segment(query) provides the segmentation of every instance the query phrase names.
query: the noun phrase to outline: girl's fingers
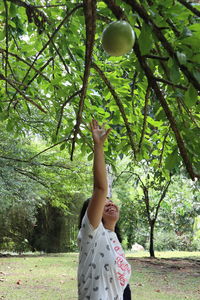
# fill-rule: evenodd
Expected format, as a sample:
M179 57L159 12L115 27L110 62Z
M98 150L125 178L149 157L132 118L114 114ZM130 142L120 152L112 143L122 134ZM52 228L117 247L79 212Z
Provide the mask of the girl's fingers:
M90 121L90 124L91 130L95 129L97 127L97 123L96 120L93 119L91 123Z

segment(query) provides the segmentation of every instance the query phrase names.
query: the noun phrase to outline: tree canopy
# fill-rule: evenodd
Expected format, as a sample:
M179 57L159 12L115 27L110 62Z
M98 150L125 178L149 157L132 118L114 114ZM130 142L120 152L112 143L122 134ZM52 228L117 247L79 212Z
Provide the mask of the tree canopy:
M107 160L112 163L117 156L129 155L136 161L149 160L151 166L166 172L184 165L191 179L199 178L200 144L200 113L199 102L200 80L200 5L194 1L178 0L154 1L106 0L102 1L88 0L79 1L37 0L32 1L12 0L2 0L0 4L0 51L1 55L0 78L0 119L5 125L8 132L13 132L17 135L26 135L30 133L42 136L52 147L59 145L61 150L67 149L72 158L77 147L91 158L92 152L88 124L92 117L110 125L113 129L106 150ZM110 57L103 51L101 43L102 31L108 23L121 19L128 21L136 33L136 40L132 53L119 57Z

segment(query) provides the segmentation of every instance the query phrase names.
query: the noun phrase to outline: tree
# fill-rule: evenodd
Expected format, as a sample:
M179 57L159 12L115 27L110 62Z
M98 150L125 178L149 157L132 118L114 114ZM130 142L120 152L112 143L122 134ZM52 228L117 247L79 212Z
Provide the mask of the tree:
M195 220L200 213L200 208L199 203L200 197L199 190L199 186L198 182L194 182L185 178L184 174L179 174L173 176L171 185L170 186L168 192L162 205L160 211L158 222L159 227L165 232L173 232L173 235L176 236L176 239L179 239L179 250L192 249L194 240L194 236L195 232L194 228Z
M139 218L146 218L146 224L148 224L149 230L149 249L150 257L155 257L154 246L154 232L160 208L164 199L166 195L171 182L171 175L168 180L168 178L163 177L162 173L158 171L157 172L144 163L142 166L135 171L132 167L130 167L121 173L121 176L124 172L126 177L125 181L127 185L131 183L137 191L135 195L136 200L141 207L140 209L137 208L137 213L140 212ZM136 215L135 211L130 215L126 208L124 218L127 222L127 214L131 220L129 218L128 226L130 226L130 220L132 223L135 218L136 220ZM122 192L121 197L126 197ZM133 230L133 227L131 226L130 230ZM129 205L128 210L131 210ZM125 203L127 207L127 202L125 202Z
M87 127L91 116L108 123L113 129L109 145L106 152L108 162L112 162L118 155L128 155L138 161L154 156L153 166L169 170L175 166L184 165L191 179L199 178L198 165L200 151L199 140L199 118L200 62L199 38L200 28L199 20L200 14L199 4L182 0L150 1L111 0L97 1L85 0L81 2L74 0L61 3L55 0L45 2L38 0L27 2L20 0L5 0L0 2L0 52L3 60L0 69L0 94L1 98L0 117L6 125L8 131L12 131L19 135L30 132L41 135L49 143L44 151L60 145L70 153L72 160L74 156L75 146L90 155L91 149ZM137 37L133 52L123 57L107 57L101 46L101 34L106 24L117 19L126 19L134 29Z

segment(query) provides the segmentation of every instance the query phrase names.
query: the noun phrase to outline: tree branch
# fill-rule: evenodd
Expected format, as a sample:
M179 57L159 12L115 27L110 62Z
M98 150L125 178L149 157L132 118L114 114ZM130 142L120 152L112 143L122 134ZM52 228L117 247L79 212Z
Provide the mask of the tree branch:
M67 4L54 4L56 5L51 4L47 4L45 5L36 5L33 7L38 8L45 8L60 7L67 7Z
M135 12L136 11L140 16L148 25L151 24L152 28L153 31L162 44L163 46L169 54L176 62L180 69L184 74L187 77L188 81L192 83L197 90L200 90L200 85L198 81L194 76L188 69L185 65L180 64L176 53L173 49L171 45L167 40L160 29L156 26L154 22L148 14L143 6L141 6L134 0L121 0L124 2L130 5L134 11Z
M146 59L143 58L141 54L137 40L136 41L134 46L134 50L139 62L145 73L147 77L148 81L150 85L153 89L164 110L169 121L172 129L175 135L178 147L183 160L185 164L187 170L190 175L190 176L193 181L195 177L199 177L199 175L195 174L186 149L185 145L180 133L176 124L176 122L168 105L161 91L160 90L158 85L154 78L154 76L150 68L146 62ZM158 30L158 28L153 24L145 10L141 7L139 5L136 1L124 0L123 1L129 4L133 9L139 13L144 20L153 25L153 28L156 28L156 34ZM171 50L171 46L170 44L170 48Z
M48 167L53 168L51 167L61 168L66 170L70 170L72 169L71 167L58 163L60 164L54 163L55 164L50 163L38 162L30 160L25 160L23 159L10 157L4 156L2 156L1 154L0 159L3 159L17 162L30 164L32 166L41 166Z
M74 128L74 135L72 141L71 160L73 160L73 156L75 149L75 145L77 136L82 119L82 114L84 106L84 100L85 100L88 83L88 79L90 74L90 71L92 56L93 49L95 37L96 23L96 0L83 0L84 7L84 11L86 30L86 40L85 61L85 67L84 72L83 83L80 97L79 106L76 118L76 124Z
M161 166L163 154L166 141L167 137L169 133L170 129L169 129L167 133L165 135L163 141L161 152L159 160L159 164L158 166L160 169Z
M29 159L32 160L34 159L43 153L51 149L64 142L66 142L70 139L72 132L71 132L67 138L65 138L54 144L49 147L46 148Z
M11 52L8 52L8 55L10 55L21 61L26 64L30 67L31 65L32 64L28 62L16 54ZM43 77L43 78L49 82L50 82L50 79L46 76L40 72L41 71L37 69L33 66L32 65L33 70ZM6 50L2 48L0 48L0 53L6 53Z
M46 188L48 188L50 187L43 182L33 173L29 171L24 170L16 167L14 167L14 170L22 175L23 175L35 181L40 184Z
M8 50L9 46L8 43L9 39L8 34L8 7L6 1L7 0L4 0L5 11L6 19L5 25L6 35L6 49L5 64L5 76L7 79L8 75L7 77L8 69L7 71L8 61ZM5 85L6 94L8 94L8 84L6 80Z
M78 9L84 6L81 4L79 4L69 12L67 14L58 26L54 31L50 37L50 38L38 53L32 63L30 67L27 71L22 81L23 82L24 82L32 68L33 68L33 66L37 60L38 58L47 47L53 39L54 37L60 29L65 23L70 16ZM17 93L16 91L12 99L14 99L16 97ZM22 1L20 0L15 0L18 1Z
M150 91L150 86L148 86L146 91L145 100L144 113L143 126L141 136L139 143L138 150L138 152L140 152L144 136L146 128L147 115L148 111L148 103Z
M136 157L136 147L134 143L133 138L132 132L130 127L128 121L123 105L119 97L115 91L115 90L112 86L110 82L101 69L94 63L92 63L92 67L95 69L102 79L110 91L117 105L118 106L122 116L127 132L127 134L129 138L130 144L134 154L135 159Z
M137 173L132 172L132 176L133 175L137 176L142 186L142 188L144 196L144 200L146 208L147 215L149 223L150 224L152 222L150 214L150 205L149 196L148 189L143 182L140 177Z
M178 84L174 84L174 83L168 80L162 78L156 77L154 75L154 79L159 82L166 83L164 84L170 85L176 88L183 89L181 90L186 90L186 92L188 88Z
M156 59L166 61L170 60L169 59L169 57L165 57L156 55L147 54L143 56L143 57L147 58Z
M165 197L170 184L171 184L171 176L170 174L170 178L169 183L168 181L163 191L159 200L158 205L157 205L155 214L154 219L155 220L157 219L158 213L161 203Z
M19 6L21 6L25 8L29 23L33 22L33 19L35 24L38 27L39 33L43 33L42 32L45 28L45 24L46 22L49 23L48 19L44 12L43 12L33 5L28 3L21 0L6 0L8 1Z
M108 7L113 13L118 20L126 18L125 17L124 13L120 6L117 6L114 0L104 0L105 4L106 3Z
M177 88L181 88L179 89L187 90L187 87L185 87L181 85L173 84L169 79L169 73L163 61L161 59L160 64L164 71L164 73L167 79L162 79L157 77L153 77L159 82L162 82L168 84L172 86L175 92L176 87ZM182 99L177 97L177 100L179 106L179 102L178 100L180 100L181 104L182 105L189 116L197 126L198 127L195 120L194 121L194 117L190 111L188 107L187 107ZM160 50L157 43L155 43L158 52L160 55Z
M138 73L136 70L134 73L133 80L131 84L131 95L133 99L134 92L136 81L136 80Z
M69 74L69 70L67 65L66 65L65 61L60 53L60 52L56 46L53 40L51 40L52 45L54 48L61 61L62 62L67 73ZM50 35L47 33L48 38L50 39Z
M187 170L193 180L195 180L194 179L196 175L193 170L193 168L188 155L185 145L177 126L173 115L161 91L160 90L158 85L154 78L153 74L151 70L144 59L142 57L140 52L138 43L136 41L134 48L134 50L139 61L141 65L144 70L149 82L149 83L155 92L156 95L160 103L163 108L170 123L172 129L175 135L178 147L179 147L180 153L185 164Z
M46 112L39 104L35 102L24 94L13 82L14 81L12 81L4 76L4 75L0 73L0 80L4 80L18 92L25 100L29 102L33 105L35 106L44 113L46 113Z
M63 114L65 106L76 96L81 93L82 89L78 90L80 91L77 91L69 97L68 98L62 105L61 107L60 116L57 127L56 132L56 136L57 136L61 125Z
M200 17L200 11L191 5L190 2L182 0L176 0L179 2L192 12L199 17Z
M39 70L39 72L38 72L34 75L30 81L28 81L27 86L29 86L36 78L40 73L41 75L41 73L49 64L53 59L53 57L50 57L45 63Z

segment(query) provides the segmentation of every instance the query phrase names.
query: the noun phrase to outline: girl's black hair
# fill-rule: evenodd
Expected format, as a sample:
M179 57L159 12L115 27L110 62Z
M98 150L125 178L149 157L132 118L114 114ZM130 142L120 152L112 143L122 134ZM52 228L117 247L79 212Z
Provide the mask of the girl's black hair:
M80 231L82 220L86 212L89 202L91 198L88 198L88 199L84 201L82 208L80 212L79 219L78 227Z
M87 208L89 204L89 202L91 199L92 198L88 198L83 204L79 217L79 222L78 227L80 230L81 226L82 220L86 212ZM115 232L117 236L120 243L122 242L122 239L120 230L118 222L117 222L115 226Z

